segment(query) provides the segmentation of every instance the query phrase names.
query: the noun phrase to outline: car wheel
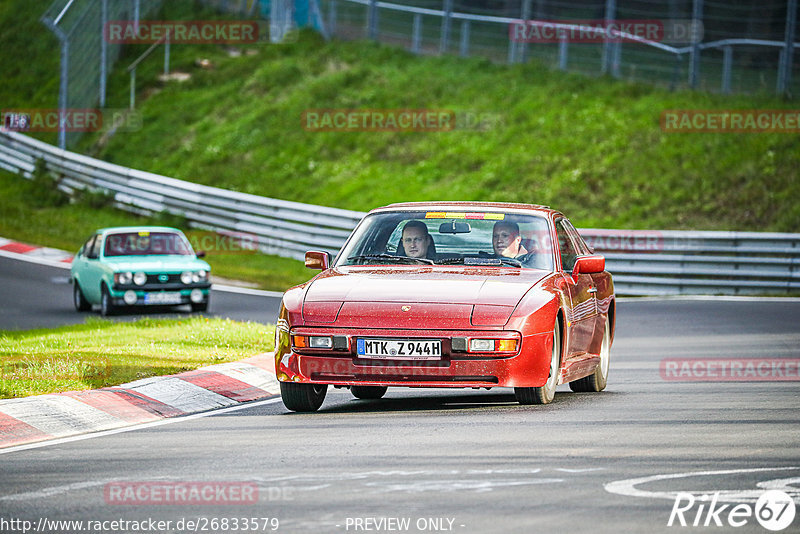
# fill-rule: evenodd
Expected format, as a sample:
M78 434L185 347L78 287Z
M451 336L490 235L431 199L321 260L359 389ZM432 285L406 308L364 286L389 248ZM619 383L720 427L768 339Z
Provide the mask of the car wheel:
M388 387L376 386L351 386L350 390L354 397L361 399L379 399L383 397L387 391Z
M115 313L116 309L112 302L112 298L106 286L102 284L101 291L101 296L100 311L101 315L105 317L113 315Z
M91 305L86 299L81 290L77 281L73 281L73 300L76 311L81 312L87 311L91 309Z
M191 303L191 308L192 312L205 312L208 310L210 299L210 295L205 302L197 303Z
M561 347L561 340L559 323L556 321L553 331L553 342L552 346L550 368L547 382L542 387L518 387L514 389L516 398L519 403L524 405L539 404L549 404L554 398L560 369Z
M569 383L571 390L575 392L599 392L606 388L609 369L610 357L610 322L608 317L606 317L603 336L600 353L600 362L592 375L580 379Z
M312 412L318 410L325 398L327 391L327 385L313 384L301 384L289 382L281 382L280 385L282 400L287 409L298 412Z

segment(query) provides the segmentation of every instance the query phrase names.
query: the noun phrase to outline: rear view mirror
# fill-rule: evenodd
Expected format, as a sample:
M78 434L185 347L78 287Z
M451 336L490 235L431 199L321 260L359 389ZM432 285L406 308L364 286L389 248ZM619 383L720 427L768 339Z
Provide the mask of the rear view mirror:
M605 258L601 255L587 255L578 257L574 265L572 272L573 275L584 274L590 274L603 272L605 269Z
M442 223L439 227L439 234L457 234L470 233L471 229L470 224L466 222L459 222L454 221Z
M329 268L331 261L331 257L328 252L316 251L308 251L305 255L305 266L310 269L324 270Z

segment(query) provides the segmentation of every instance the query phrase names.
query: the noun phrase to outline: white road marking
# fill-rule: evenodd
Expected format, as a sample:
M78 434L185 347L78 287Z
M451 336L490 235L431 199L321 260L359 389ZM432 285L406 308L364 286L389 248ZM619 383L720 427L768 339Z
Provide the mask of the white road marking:
M251 364L236 362L231 362L216 365L202 369L216 372L245 383L257 388L273 393L278 393L280 389L279 383L274 374Z
M755 502L764 490L760 489L744 490L686 490L664 491L650 491L636 488L636 486L656 481L682 479L696 477L791 470L798 470L800 467L778 467L774 468L754 468L727 470L691 472L672 474L662 474L616 481L604 484L604 488L611 493L627 496L669 500L674 501L679 493L689 493L695 495L702 495L708 498L715 493L719 493L718 502ZM780 489L788 488L792 491L786 491L792 495L797 503L800 499L800 488L794 488L784 484ZM758 487L770 486L779 484L778 480L757 483ZM796 479L782 479L786 480L798 480Z
M229 406L237 404L236 401L176 377L157 377L149 379L144 379L125 385L125 389L131 389L167 405L188 413Z
M74 436L41 442L0 449L0 455L11 453L63 444L90 439L145 429L163 425L178 423L185 421L206 417L274 403L281 402L281 398L273 398L264 400L253 402L216 410L172 418L116 429Z
M59 437L71 435L81 432L90 432L99 429L106 430L128 425L127 421L112 416L102 411L71 397L51 395L7 400L0 403L3 413L21 421L51 436Z

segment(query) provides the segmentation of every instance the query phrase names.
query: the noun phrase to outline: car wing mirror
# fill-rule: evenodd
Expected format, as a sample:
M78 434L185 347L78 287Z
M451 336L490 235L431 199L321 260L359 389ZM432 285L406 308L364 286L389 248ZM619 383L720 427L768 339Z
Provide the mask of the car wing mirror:
M196 251L196 254L195 254L197 258L202 258L206 257L206 251L202 250L198 251Z
M578 257L573 268L572 273L573 275L584 274L590 274L603 272L605 269L605 258L601 255L587 255Z
M329 268L331 263L331 256L329 252L315 251L308 251L305 255L305 266L310 269L325 270Z

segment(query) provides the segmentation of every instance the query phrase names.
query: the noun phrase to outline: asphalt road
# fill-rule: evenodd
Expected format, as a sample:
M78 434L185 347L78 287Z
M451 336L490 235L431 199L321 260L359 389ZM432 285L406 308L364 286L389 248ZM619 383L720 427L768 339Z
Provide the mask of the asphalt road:
M69 270L7 258L0 256L0 293L2 300L0 307L0 330L13 330L54 327L63 325L83 323L88 315L99 316L99 307L88 313L76 313L72 303L72 286L69 282ZM275 323L280 303L278 298L217 291L212 288L210 312L201 315L224 317L239 320L251 320L266 323ZM153 317L182 317L190 314L188 306L170 308L146 309L147 315ZM113 317L113 320L134 320L142 316L141 311L134 313L125 312Z
M477 533L587 532L597 533L710 532L768 532L751 516L737 529L728 524L728 513L736 502L752 507L765 488L781 488L800 501L800 382L670 382L661 377L658 364L665 358L798 358L800 302L650 301L621 301L608 390L598 394L574 394L561 385L553 405L518 406L508 391L394 389L380 401L357 401L344 390L331 390L320 413L289 414L279 401L266 401L224 413L32 449L0 453L0 532L21 532L21 524L1 520L172 521L168 524L125 525L106 523L92 532L204 532L444 532ZM232 493L214 493L211 504L164 504L168 491L163 484L232 482L246 494L257 488L256 502L231 504ZM698 525L704 524L710 503L679 501L687 527L667 526L678 490L710 495L721 491L715 510L728 503L719 517L723 527L691 527L702 505ZM259 519L258 526L242 518L277 518L279 525ZM800 516L783 532L800 532ZM73 532L51 526L49 532Z

